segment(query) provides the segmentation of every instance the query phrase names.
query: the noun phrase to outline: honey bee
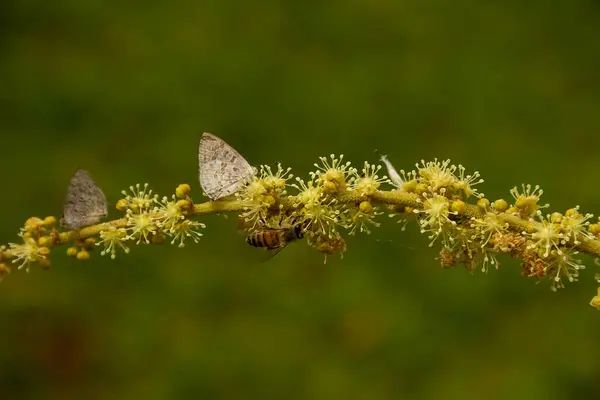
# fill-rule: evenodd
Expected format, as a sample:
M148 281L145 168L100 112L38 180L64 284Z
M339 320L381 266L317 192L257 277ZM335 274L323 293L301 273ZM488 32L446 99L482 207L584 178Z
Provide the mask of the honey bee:
M250 246L267 249L273 251L270 258L275 256L291 242L304 237L303 231L304 223L296 223L286 227L274 228L264 228L251 233L251 234L246 237L246 241Z

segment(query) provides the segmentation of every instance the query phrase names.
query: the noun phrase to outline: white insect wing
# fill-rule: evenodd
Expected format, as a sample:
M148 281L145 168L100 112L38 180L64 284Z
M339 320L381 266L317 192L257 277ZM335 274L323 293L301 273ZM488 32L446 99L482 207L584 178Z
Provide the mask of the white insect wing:
M388 160L386 155L381 155L380 157L381 161L385 163L390 179L395 187L401 190L403 186L404 181L403 180L389 160Z
M244 184L254 176L255 172L254 168L232 147L218 137L209 133L204 133L200 141L199 148L199 177L200 183L205 193L212 201L236 193L242 188Z
M98 223L103 218L107 216L107 203L105 195L93 180L88 172L82 169L78 169L71 179L63 207L63 216L60 222L62 226L71 229L77 229Z

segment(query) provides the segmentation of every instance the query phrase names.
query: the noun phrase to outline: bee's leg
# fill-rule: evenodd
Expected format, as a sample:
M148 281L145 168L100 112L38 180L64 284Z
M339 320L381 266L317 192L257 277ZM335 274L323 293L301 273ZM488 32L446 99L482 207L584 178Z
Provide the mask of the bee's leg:
M267 225L267 223L265 217L261 214L263 213L259 213L259 220L258 220L260 224L264 227L268 226Z
M293 225L295 225L300 216L298 215L296 215L292 220L290 224Z

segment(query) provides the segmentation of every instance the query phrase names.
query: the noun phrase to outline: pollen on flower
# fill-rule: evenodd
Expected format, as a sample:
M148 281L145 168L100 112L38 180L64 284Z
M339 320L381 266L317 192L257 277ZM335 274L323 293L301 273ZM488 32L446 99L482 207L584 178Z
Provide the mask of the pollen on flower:
M309 234L307 238L309 245L313 247L324 254L324 265L327 261L327 256L335 253L339 253L341 258L343 258L343 254L346 250L346 242L337 232L333 235L327 235L327 236L317 233L313 233Z
M34 232L43 229L44 225L45 225L43 220L37 217L32 217L28 219L27 220L24 225L24 230L28 232Z
M125 229L121 228L118 229L113 228L100 232L100 236L101 240L95 244L98 246L103 246L103 250L101 252L102 257L107 254L110 254L111 259L115 259L116 255L117 249L122 249L127 255L131 249L124 243L130 238Z
M191 188L189 184L182 184L178 185L175 191L177 198L183 199L189 196L190 192L191 192Z
M48 248L39 246L33 238L25 238L23 232L18 235L24 238L23 244L9 243L11 253L12 253L15 259L11 262L14 264L18 264L18 270L25 268L28 273L29 271L29 266L33 263L40 263L48 260L49 250Z
M291 185L300 192L296 197L297 201L294 205L295 208L301 207L297 212L306 222L305 229L328 236L333 236L336 232L336 225L341 224L341 216L349 210L338 208L336 199L326 199L321 186L315 186L314 181L316 175L312 174L312 179L308 182L296 177L297 184Z
M482 193L478 193L474 186L475 186L484 182L484 180L480 178L480 174L477 170L471 175L465 175L465 168L459 164L458 167L458 174L457 179L452 186L458 191L462 191L465 195L466 198L473 196L480 198L484 196Z
M494 234L493 237L494 250L510 254L513 257L518 258L522 258L521 256L524 252L527 239L522 236L515 233L510 233L500 232Z
M83 249L76 254L76 258L81 261L85 261L89 259L90 258L90 254L87 250Z
M590 240L596 238L592 233L588 231L589 221L594 216L591 214L587 214L583 215L579 213L579 206L576 206L575 208L568 210L559 222L565 237L563 244L566 244L571 241L575 245L581 244L581 240Z
M440 195L435 194L427 199L423 203L423 209L413 211L421 217L419 222L422 228L421 232L430 231L434 231L441 232L442 228L447 224L456 225L456 222L452 221L449 217L451 213L454 214L450 209L450 204L447 198Z
M481 249L481 255L482 259L481 263L482 267L482 272L486 273L489 271L490 267L494 267L496 269L500 268L499 267L499 263L495 255L489 251L485 249Z
M365 161L363 168L359 176L357 170L353 170L354 176L355 174L352 184L352 189L363 195L368 195L372 194L378 190L381 184L390 182L387 176L380 177L378 174L381 169L381 165L371 164Z
M151 235L155 233L158 227L151 217L149 213L134 214L131 210L128 210L127 215L127 221L128 227L125 229L130 232L128 238L128 239L135 240L137 239L136 244L150 244Z
M554 256L553 262L546 267L544 272L552 279L551 288L554 291L561 288L564 288L563 279L565 279L570 282L574 282L578 280L580 270L585 269L585 265L581 264L581 260L573 258L579 253L576 251L571 251L569 252L565 252L553 254Z
M179 241L178 247L184 247L185 243L184 242L186 238L190 238L196 243L198 243L199 239L204 235L198 230L207 226L199 222L186 219L173 225L171 229L166 233L173 237L171 244L174 244Z
M370 227L379 227L380 223L374 220L376 217L383 214L383 212L377 212L377 208L372 206L368 201L364 201L357 207L352 207L350 208L347 216L343 216L346 222L346 226L349 230L349 235L354 235L357 231L363 232L367 234L371 234Z
M552 249L555 249L558 255L562 254L562 250L558 247L565 235L561 231L560 225L554 223L549 220L550 216L544 219L539 210L537 214L541 221L539 222L535 222L535 231L529 235L533 242L526 247L529 249L535 249L539 251L544 258L548 257Z
M264 182L260 178L255 176L244 188L243 190L237 193L237 197L246 202L255 202L260 201L261 196L263 196L267 191L264 185Z
M348 175L354 173L354 169L351 166L351 162L343 163L343 154L337 157L333 154L330 155L330 160L325 157L320 157L321 165L315 163L314 165L317 169L315 173L314 173L317 178L317 182L322 185L326 193L338 193L346 190L346 180Z
M448 187L454 184L457 180L454 174L457 168L456 166L451 164L451 160L449 159L439 162L436 157L435 161L426 162L421 159L421 165L417 164L418 174L426 185L429 191L433 193L441 193L440 189Z
M499 212L505 212L508 208L508 203L503 199L499 199L495 201L490 205L495 209L493 210L495 210Z
M508 223L502 221L499 217L492 213L487 213L483 218L479 219L473 217L471 227L475 229L476 233L473 237L473 239L480 238L481 247L486 247L494 235L500 233L506 232L508 228Z
M266 191L273 195L277 196L285 193L285 189L287 184L287 180L293 178L293 174L290 174L291 168L284 169L279 162L277 165L277 169L274 173L269 165L261 165L260 169L261 171L261 175L262 185Z
M306 182L300 178L296 177L297 184L291 185L299 191L298 195L296 197L300 201L293 205L296 207L303 204L305 208L310 208L319 204L320 204L324 195L320 186L315 186L313 180Z
M599 236L600 234L600 224L596 223L592 224L591 223L588 227L588 230L589 232L594 238Z
M336 207L336 200L333 199L326 202L316 203L304 206L299 212L299 213L306 222L305 230L310 230L315 233L319 233L328 237L333 237L337 235L336 226L342 224L342 216L346 214L349 210Z
M541 207L538 203L543 192L537 184L534 188L529 184L522 184L520 192L516 186L509 191L515 200L514 207L524 216L532 216L539 210L550 205L546 204Z
M157 202L159 206L154 208L153 212L154 216L152 217L157 227L167 230L171 229L172 227L180 221L185 218L176 198L174 194L171 201L165 195L161 200Z
M151 190L148 189L149 184L145 183L142 187L139 183L134 186L130 186L129 189L131 193L127 193L124 189L121 193L126 196L123 200L127 202L126 208L122 202L121 204L121 208L125 208L130 210L133 212L138 214L146 212L150 210L157 199L159 195L153 195Z
M236 193L236 196L242 204L244 210L240 217L247 223L254 227L259 223L262 216L266 214L271 206L275 204L275 197L282 193L285 186L285 180L283 180L283 187L281 187L281 182L277 181L284 175L277 175L279 172L269 178L268 174L271 169L264 166L260 168L264 175L260 178L255 176L244 188L241 192ZM286 172L282 170L282 174Z

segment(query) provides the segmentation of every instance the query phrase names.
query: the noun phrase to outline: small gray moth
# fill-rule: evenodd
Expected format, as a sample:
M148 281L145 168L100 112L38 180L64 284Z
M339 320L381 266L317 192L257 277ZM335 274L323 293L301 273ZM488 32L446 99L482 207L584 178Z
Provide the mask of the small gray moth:
M232 147L217 136L204 132L199 145L199 176L200 184L206 194L212 201L235 193L241 189L245 183L255 175L255 169Z
M82 169L78 169L71 179L63 207L63 215L60 222L62 226L71 229L77 229L98 223L103 218L107 216L107 203L105 195L93 180L88 172Z

